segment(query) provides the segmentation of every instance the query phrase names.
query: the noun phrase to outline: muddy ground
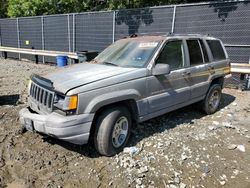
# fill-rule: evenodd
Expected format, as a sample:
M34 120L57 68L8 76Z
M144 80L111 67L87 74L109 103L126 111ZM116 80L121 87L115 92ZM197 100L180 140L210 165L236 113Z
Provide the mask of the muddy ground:
M22 133L19 123L18 111L26 105L28 77L33 73L45 73L55 71L55 67L47 65L37 65L33 63L0 59L0 187L21 188L42 187L57 188L86 187L90 188L99 187L161 187L165 188L214 187L246 188L250 186L250 92L227 89L223 89L223 98L219 111L212 115L204 115L198 110L197 105L192 105L140 124L132 133L129 147L135 146L127 150L134 149L135 153L129 153L123 152L113 157L100 157L91 145L78 146L66 143L52 138L29 132Z

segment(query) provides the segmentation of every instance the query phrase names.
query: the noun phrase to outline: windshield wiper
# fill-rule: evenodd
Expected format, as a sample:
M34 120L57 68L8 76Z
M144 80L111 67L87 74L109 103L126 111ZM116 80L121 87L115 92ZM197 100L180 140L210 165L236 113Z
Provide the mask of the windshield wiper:
M102 64L110 65L114 66L118 66L119 65L109 62L102 62Z

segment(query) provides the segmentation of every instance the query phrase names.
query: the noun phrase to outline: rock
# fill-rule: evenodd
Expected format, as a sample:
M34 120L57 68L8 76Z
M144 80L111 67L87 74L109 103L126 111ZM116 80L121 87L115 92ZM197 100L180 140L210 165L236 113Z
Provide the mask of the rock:
M161 148L165 145L164 144L160 142L157 144L157 148Z
M219 125L219 123L220 122L216 121L211 122L214 124L212 125Z
M233 170L234 175L238 175L239 174L239 170L235 169L236 170Z
M221 186L222 185L225 185L227 183L224 181L220 181Z
M231 144L226 147L230 150L233 150L237 148L237 145L233 144Z
M180 179L177 175L174 179L174 181L176 184L180 184Z
M180 184L180 188L186 188L186 184L185 184L181 182Z
M109 188L112 184L113 186L113 181L110 181L109 184Z
M243 145L238 145L237 148L239 150L242 152L245 152L245 146Z
M234 128L236 127L231 124L227 122L223 122L222 125L226 128L227 128L236 129Z
M216 130L216 127L214 126L209 126L208 128L210 131L215 130Z
M181 160L183 160L183 161L187 159L187 158L186 154L182 154L181 156Z
M237 103L235 102L232 103L233 106L237 106Z
M173 184L171 184L167 186L170 188L177 188L179 187Z
M142 183L141 178L140 180L139 178L135 180L136 184L141 185Z
M128 153L132 156L139 152L139 149L137 147L133 146L134 147L125 147L123 151L124 153Z
M148 172L148 167L146 166L142 167L138 170L138 173L142 174L140 173L144 173Z
M203 165L202 171L203 173L208 174L210 171L209 167L206 165L204 167Z

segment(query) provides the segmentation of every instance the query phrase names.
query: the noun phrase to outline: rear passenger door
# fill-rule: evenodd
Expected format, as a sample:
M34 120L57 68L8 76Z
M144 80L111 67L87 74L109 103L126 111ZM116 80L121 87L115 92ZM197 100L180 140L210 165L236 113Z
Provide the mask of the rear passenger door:
M196 100L198 100L202 98L206 93L208 89L209 85L209 77L210 73L208 71L207 63L209 63L209 59L206 47L204 41L200 39L188 39L187 38L186 43L188 50L189 56L189 65L188 72L190 72L190 74L186 76L186 80L189 82L191 90L191 99Z

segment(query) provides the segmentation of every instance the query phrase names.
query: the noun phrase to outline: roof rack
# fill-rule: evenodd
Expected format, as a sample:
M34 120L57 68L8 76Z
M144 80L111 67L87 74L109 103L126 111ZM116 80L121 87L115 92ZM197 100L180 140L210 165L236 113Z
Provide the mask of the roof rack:
M128 37L130 38L135 38L139 36L137 34L133 34Z
M210 36L210 34L205 34L195 33L197 34L193 33L192 34L184 33L175 33L169 32L165 35L168 36L184 36L182 35L189 36Z

